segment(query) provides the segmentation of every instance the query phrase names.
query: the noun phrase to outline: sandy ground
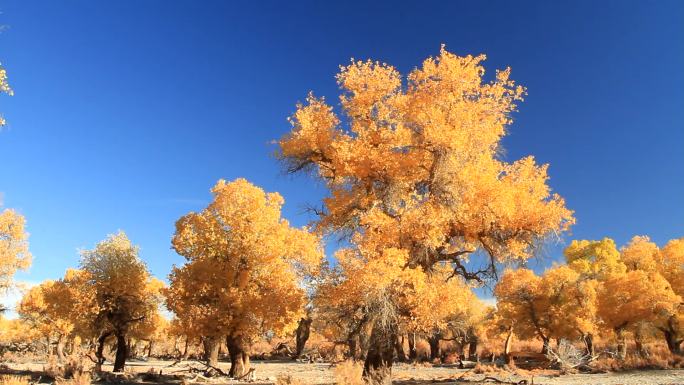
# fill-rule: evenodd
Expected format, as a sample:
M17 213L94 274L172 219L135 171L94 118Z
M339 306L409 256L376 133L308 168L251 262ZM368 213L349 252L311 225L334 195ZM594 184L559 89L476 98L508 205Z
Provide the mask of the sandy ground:
M508 376L496 375L498 379L511 382L517 382L521 380L527 380L529 384L544 385L644 385L671 384L684 385L684 370L653 370L598 374L578 374L558 376L545 376L523 377L512 375ZM299 363L288 361L253 361L252 365L256 370L257 383L271 383L280 375L289 375L294 379L306 384L332 384L334 380L331 364L311 363ZM486 375L470 373L466 370L449 367L433 367L405 364L396 364L393 369L393 375L394 383L403 385L416 384L426 384L438 382L445 384L473 384L483 380ZM140 373L152 370L166 374L181 374L187 367L185 363L171 367L172 361L142 361L132 360L127 363L126 371ZM31 364L7 364L11 369L39 371L43 368L43 363ZM222 362L219 366L223 370L228 371L229 363ZM235 382L228 380L221 380L215 384L235 384ZM198 367L202 365L191 361L188 363ZM466 382L458 381L459 378L469 380ZM111 367L105 366L104 370L111 370Z

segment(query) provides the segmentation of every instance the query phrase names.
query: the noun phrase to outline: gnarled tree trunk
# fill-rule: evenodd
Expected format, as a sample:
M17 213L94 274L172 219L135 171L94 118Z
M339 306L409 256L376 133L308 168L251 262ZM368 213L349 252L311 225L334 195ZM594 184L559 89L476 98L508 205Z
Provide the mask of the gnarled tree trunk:
M105 360L104 355L104 347L107 339L111 334L111 332L101 334L99 338L98 336L96 352L95 353L97 361L95 367L95 371L100 372Z
M302 354L304 350L306 342L309 338L310 334L310 328L312 321L310 318L300 318L296 332L296 347L295 358L299 358Z
M674 354L682 355L684 354L681 345L684 340L675 338L677 337L675 332L667 330L663 330L663 331L669 351Z
M477 350L479 339L475 334L470 334L468 340L469 344L468 355L468 359L472 361L478 361Z
M675 326L675 316L669 318L666 327L660 328L664 335L669 351L674 354L680 355L684 355L684 353L681 346L684 341L684 338L678 338L677 328Z
M645 347L643 341L643 334L639 327L637 329L634 335L635 345L636 351L639 356L644 357L648 357L649 353L647 349Z
M615 329L615 331L617 338L617 355L619 359L625 359L626 357L627 350L626 343L626 332L623 326Z
M218 359L220 344L218 337L203 337L202 341L204 349L204 359L208 366L215 367L218 365Z
M541 337L543 345L542 346L541 354L545 354L544 355L548 354L550 347L550 338L547 337L543 335Z
M433 335L428 338L428 342L430 346L430 356L431 360L434 360L440 358L440 342L442 338L442 336L441 332L435 332Z
M585 344L585 349L586 347L585 353L588 357L589 355L589 360L593 360L593 358L595 355L595 350L593 342L593 335L590 333L583 335L583 340Z
M189 342L190 338L186 336L184 345L184 349L182 353L181 360L187 360L189 357Z
M249 356L250 344L248 340L241 336L235 336L229 335L226 339L226 343L231 363L231 367L229 372L229 376L235 378L239 378L245 375L250 370L250 358Z
M416 339L416 335L414 331L408 334L409 358L409 360L414 361L417 359Z
M394 340L396 336L396 325L382 325L377 321L373 326L369 342L369 346L364 365L363 376L367 383L374 385L391 385L391 372L394 356Z
M117 333L116 336L117 342L117 346L114 365L113 372L124 372L125 363L128 353L128 345L124 333Z
M63 362L65 358L64 350L65 342L64 344L65 336L61 334L60 334L57 340L57 347L56 345L57 356L60 362Z
M513 362L513 358L510 353L514 334L513 335L513 331L512 327L509 327L507 336L505 340L504 347L504 356L507 363L509 364Z
M406 355L404 351L404 347L403 342L404 337L403 336L395 335L394 341L395 349L397 357L397 360L401 362L406 361Z

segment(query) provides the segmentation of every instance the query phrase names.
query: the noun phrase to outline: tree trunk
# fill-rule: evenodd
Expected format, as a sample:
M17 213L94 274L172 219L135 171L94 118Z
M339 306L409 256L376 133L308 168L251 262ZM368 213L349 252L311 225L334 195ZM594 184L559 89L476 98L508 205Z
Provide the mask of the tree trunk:
M548 354L550 347L550 338L549 338L545 336L541 336L542 341L543 345L542 347L541 354L545 354L544 355Z
M401 362L406 361L406 356L404 351L403 342L403 335L401 338L397 335L394 336L394 341L395 349L397 357L397 361Z
M430 347L430 359L433 360L440 358L440 341L442 336L440 332L435 332L433 335L428 338L428 340Z
M642 332L639 327L638 327L635 332L634 336L635 342L635 346L637 354L642 357L648 357L649 353L647 349L645 347L643 343L643 336Z
M114 365L113 372L124 372L125 363L128 353L128 347L125 335L121 334L116 334L117 342L117 348L116 352Z
M187 335L185 339L183 354L182 352L181 360L187 360L189 357L189 341L190 339Z
M409 357L409 360L414 361L417 359L416 338L415 332L413 332L408 334Z
M617 355L619 359L625 359L626 357L627 350L626 343L626 333L624 329L625 328L616 328L615 331L617 338Z
M219 350L220 346L218 338L214 337L206 337L202 340L204 348L204 359L209 366L216 367L218 364L218 358Z
M376 322L373 326L369 343L369 347L364 364L363 376L368 384L377 385L391 385L391 372L394 356L394 346L393 342L396 335L396 329L395 325L389 326L382 325Z
M310 328L312 321L310 318L301 318L299 321L297 330L296 331L296 347L295 358L299 358L302 354L304 350L306 342L309 338L310 334Z
M231 363L231 367L229 372L229 376L235 378L239 378L245 375L249 371L250 367L249 348L250 348L249 343L244 337L238 336L229 336L226 338L226 342Z
M585 353L588 357L589 355L589 360L592 361L595 356L595 351L593 341L593 335L589 333L583 336L584 343L586 348Z
M664 335L668 348L671 353L679 355L684 355L681 347L683 340L678 340L676 332L671 330L663 330Z
M153 342L154 341L150 340L148 345L147 352L147 357L150 358L152 357L153 346Z
M510 327L504 344L504 355L506 362L510 364L511 363L513 362L513 358L510 353L513 339L513 331L512 327Z
M58 358L60 362L64 362L65 357L64 350L64 344L65 336L61 334L58 337L56 349Z
M51 358L53 354L53 352L51 344L51 340L49 335L47 335L45 336L46 342L46 356L47 354L48 358Z
M102 365L105 361L104 354L104 349L107 338L112 334L108 332L103 334L98 337L97 344L97 348L95 353L97 360L95 370L97 372L101 371Z
M469 338L469 340L468 359L472 361L478 361L477 350L479 340L477 336L473 335Z

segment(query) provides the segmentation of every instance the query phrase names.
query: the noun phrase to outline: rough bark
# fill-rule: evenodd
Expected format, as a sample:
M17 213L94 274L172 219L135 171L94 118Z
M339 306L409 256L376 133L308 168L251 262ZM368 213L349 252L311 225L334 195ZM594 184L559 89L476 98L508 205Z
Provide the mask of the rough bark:
M98 338L97 343L97 348L95 353L97 361L95 367L95 371L101 371L101 368L105 361L104 354L104 348L107 338L112 334L109 332L101 334Z
M479 361L478 355L477 354L477 350L479 339L476 335L471 335L469 339L468 359L471 361Z
M61 362L63 362L65 358L64 349L64 343L65 337L64 335L60 335L57 340L56 349L58 360Z
M513 360L513 358L510 353L513 339L513 331L512 327L510 328L509 328L507 336L504 343L504 354L506 362L510 364Z
M396 335L394 337L394 341L395 349L397 357L397 361L401 362L406 361L406 355L404 351L403 342L403 338L405 337Z
M394 356L394 346L393 342L396 335L396 327L377 323L373 327L369 342L369 346L364 365L363 376L368 384L377 385L391 385L391 372Z
M643 339L643 335L640 329L638 327L634 335L635 344L635 348L638 355L642 357L648 357L649 353L645 346L644 347Z
M585 354L590 357L589 358L591 361L595 355L595 350L593 342L593 335L589 333L589 334L584 335L583 338L585 345Z
M189 342L190 338L186 336L183 353L182 352L181 360L187 360L189 357Z
M626 333L624 329L625 328L616 328L615 331L617 338L617 355L619 359L625 359L626 357L627 352L626 339Z
M545 336L541 336L542 342L543 343L542 346L541 354L545 354L544 355L548 354L550 347L550 338L549 338Z
M433 360L440 358L440 342L442 338L441 332L437 332L428 338L428 342L430 347L430 359Z
M414 361L417 359L416 338L416 334L414 333L409 333L408 336L409 356L409 360Z
M226 343L231 363L229 374L230 377L239 378L245 375L250 370L250 361L249 352L250 344L246 339L240 336L228 336L226 339Z
M128 345L124 334L120 333L116 335L117 342L117 346L114 365L113 372L124 372L125 363L128 353Z
M302 354L304 350L306 343L309 338L310 334L310 328L312 321L310 318L300 318L296 332L296 347L295 358L299 358Z
M358 346L357 339L354 335L347 340L347 342L349 349L349 357L353 359L358 359L359 354L358 351Z
M206 361L207 365L215 367L218 365L218 360L219 350L220 346L219 339L215 337L206 337L202 340L204 348L204 360Z
M663 330L664 335L669 351L674 354L680 355L684 355L681 345L684 340L680 339L677 339L677 335L675 332L668 330Z

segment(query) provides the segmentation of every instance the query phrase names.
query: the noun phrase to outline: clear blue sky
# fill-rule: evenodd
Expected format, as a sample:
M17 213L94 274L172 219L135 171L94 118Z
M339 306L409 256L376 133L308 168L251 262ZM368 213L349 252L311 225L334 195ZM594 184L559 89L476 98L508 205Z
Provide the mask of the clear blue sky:
M172 264L184 261L169 248L175 220L189 211L199 209L210 200L209 189L218 179L244 177L270 191L279 191L286 199L284 215L298 226L307 222L301 206L319 201L323 189L307 178L284 176L273 156L272 141L290 130L286 118L310 90L336 101L337 91L334 75L351 57L389 62L405 72L438 52L441 42L457 54L488 54L487 70L512 66L514 78L529 89L505 143L508 160L531 154L550 165L551 185L576 212L578 223L566 238L598 239L610 235L621 245L635 234L647 234L659 243L684 235L684 1L498 2L460 1L362 2L150 1L15 1L0 1L0 24L8 26L0 35L0 55L17 95L0 97L0 111L10 124L0 135L0 187L6 207L16 208L27 217L34 262L30 272L18 275L19 280L37 281L61 276L67 267L78 265L78 248L89 248L115 230L124 229L141 250L154 275L165 278ZM559 256L558 247L551 248L545 266Z

